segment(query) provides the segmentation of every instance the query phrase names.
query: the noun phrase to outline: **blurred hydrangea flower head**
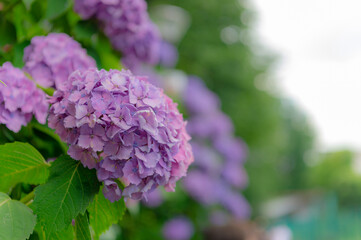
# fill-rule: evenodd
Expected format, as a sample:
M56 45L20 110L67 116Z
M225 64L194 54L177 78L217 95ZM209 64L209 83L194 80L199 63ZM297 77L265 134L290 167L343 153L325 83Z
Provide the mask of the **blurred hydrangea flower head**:
M165 41L162 41L160 47L159 60L159 64L165 67L172 68L177 64L178 58L178 52L176 47L170 43Z
M183 101L189 115L187 130L191 135L193 139L191 143L193 149L195 160L194 166L189 172L188 176L182 182L184 188L192 198L202 204L209 205L222 205L234 218L247 218L250 214L250 207L240 192L248 183L248 178L243 166L246 155L247 149L242 140L233 136L233 125L229 117L221 111L218 97L206 87L202 80L196 77L190 77L186 88L183 94Z
M157 28L150 19L147 12L147 5L145 0L76 0L74 7L75 11L80 14L83 19L87 19L93 17L97 19L104 30L104 32L110 40L114 48L122 52L124 56L124 64L131 69L132 69L141 63L156 64L159 59L159 50L161 42L161 37Z
M160 190L159 189L155 189L155 190L149 193L142 199L142 203L146 206L152 208L158 207L159 206L163 203L164 199Z
M79 43L64 33L52 33L47 36L38 36L33 38L30 45L24 49L24 59L25 65L24 70L29 73L38 84L44 87L54 87L57 89L65 90L66 86L64 85L72 72L76 70L85 70L89 68L95 68L96 66L94 59L87 55L86 50L82 48Z
M34 114L39 123L45 124L48 108L45 93L36 87L35 83L28 79L20 69L13 67L11 63L7 62L0 67L0 79L4 84L0 83L0 123L5 124L7 128L15 132L20 131L21 127L27 125L31 120Z
M184 217L177 217L172 219L165 223L163 227L163 237L167 240L187 240L191 238L193 234L194 230L193 225L188 218Z
M49 126L55 129L62 139L70 145L68 154L75 159L80 161L89 168L96 168L99 181L105 181L103 192L108 199L112 201L118 200L122 196L141 199L144 194L153 190L160 185L165 186L166 190L173 191L177 180L186 175L188 167L193 160L191 148L188 142L190 138L185 129L186 125L182 116L177 109L177 105L158 88L149 83L146 79L134 76L130 71L102 70L89 69L85 71L76 71L69 78L69 88L65 90L57 90L50 101L52 105L50 109ZM117 183L117 178L124 184L124 189L120 190Z

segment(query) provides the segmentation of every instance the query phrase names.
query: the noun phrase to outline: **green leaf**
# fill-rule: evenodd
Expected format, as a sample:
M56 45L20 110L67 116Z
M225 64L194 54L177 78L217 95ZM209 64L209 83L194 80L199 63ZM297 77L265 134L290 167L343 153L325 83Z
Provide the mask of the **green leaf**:
M3 16L0 15L0 46L3 46L7 44L12 44L16 42L16 30L14 25Z
M24 48L29 45L29 42L27 41L25 41L14 45L14 57L13 64L15 67L22 68L24 65L23 58L24 52Z
M90 232L88 219L86 215L79 214L75 220L75 224L74 229L76 240L91 240L91 236Z
M47 3L47 5L45 17L47 19L54 19L58 17L64 13L70 6L70 1L68 0L48 0Z
M25 40L27 34L26 29L23 22L26 15L26 11L25 7L21 5L18 5L12 10L13 14L13 22L15 26L16 30L17 42L21 42L24 40Z
M10 187L20 182L31 184L40 184L45 182L47 178L49 173L48 168L49 164L45 162L44 158L42 156L35 148L28 144L19 142L13 142L15 143L10 143L0 146L0 160L1 164L0 173L0 191L8 191Z
M74 235L73 230L71 226L67 226L69 227L67 228L66 229L59 232L54 233L50 238L46 238L43 240L48 240L46 239L53 240L61 240L74 239Z
M46 238L46 236L41 224L37 223L35 227L34 232L31 236L29 240L63 240L74 239L74 235L72 227L69 226L68 228L64 230L53 234L54 235L49 238Z
M79 21L75 26L73 30L74 31L74 35L77 40L88 42L88 43L91 42L92 37L98 32L98 28L97 27L94 23L87 21Z
M67 143L62 142L62 141L59 136L55 132L55 130L51 129L45 125L43 125L37 122L36 121L33 125L34 128L39 131L47 135L52 138L57 142L59 146L66 155L68 148L66 144Z
M118 223L122 218L124 214L126 208L123 199L112 203L104 197L103 193L100 191L95 197L93 202L88 206L89 218L90 224L96 235L98 237L104 232L109 229L112 225Z
M32 233L36 223L36 217L32 212L30 208L29 208L24 204L18 201L12 200L9 196L4 193L0 193L0 240L23 240L28 238L31 233Z
M100 34L95 45L95 49L96 49L101 61L101 68L108 70L111 69L122 69L121 63L120 62L120 58L113 50L108 38L107 39L104 35Z
M66 155L60 157L54 162L50 168L50 174L48 182L43 185L38 186L35 190L35 198L33 203L34 207L34 211L37 215L39 220L43 226L47 237L54 235L54 233L64 230L79 213L84 213L97 192L99 191L99 183L96 176L95 170L90 170L83 167L81 163Z

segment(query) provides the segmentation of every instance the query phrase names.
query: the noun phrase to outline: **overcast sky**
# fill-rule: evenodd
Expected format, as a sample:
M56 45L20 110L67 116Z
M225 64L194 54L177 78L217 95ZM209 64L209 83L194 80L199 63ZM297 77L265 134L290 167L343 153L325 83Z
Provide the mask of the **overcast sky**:
M256 29L261 42L280 55L281 59L280 63L276 70L276 76L285 95L293 99L306 113L315 127L320 145L324 149L333 149L346 146L361 151L361 12L361 1L353 0L248 0L258 15Z

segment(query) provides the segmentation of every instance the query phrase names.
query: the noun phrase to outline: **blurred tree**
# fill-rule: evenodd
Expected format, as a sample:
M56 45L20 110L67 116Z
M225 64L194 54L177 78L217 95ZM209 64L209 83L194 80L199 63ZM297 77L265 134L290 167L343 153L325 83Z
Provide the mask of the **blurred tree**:
M319 161L316 165L309 169L307 176L307 186L311 188L319 188L327 191L336 192L339 203L342 207L355 206L360 206L361 190L361 175L355 171L355 161L357 161L354 153L348 150L340 150L337 151L320 154Z

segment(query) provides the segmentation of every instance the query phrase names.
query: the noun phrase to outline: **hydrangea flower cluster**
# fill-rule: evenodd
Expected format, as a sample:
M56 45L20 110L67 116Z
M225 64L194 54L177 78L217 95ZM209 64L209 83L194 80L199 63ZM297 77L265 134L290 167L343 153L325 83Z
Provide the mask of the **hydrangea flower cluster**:
M103 194L111 201L116 201L123 196L138 200L142 198L144 194L150 192L160 185L165 186L166 190L173 191L177 180L186 175L187 170L193 158L185 123L182 116L177 109L177 105L158 88L152 85L143 78L134 76L130 71L102 70L89 69L85 71L75 71L69 78L69 88L65 90L57 90L51 100L52 105L50 109L49 119L49 126L55 129L62 139L70 145L68 154L89 168L96 168L98 179L104 182ZM124 190L120 189L117 183L118 179L124 184Z
M31 43L24 51L24 61L25 63L24 70L30 74L38 84L44 87L54 87L57 89L65 90L67 88L65 85L70 74L76 70L85 70L89 68L95 68L96 66L94 59L87 55L86 50L82 48L79 43L69 36L63 33L52 33L47 36L39 36L32 38Z
M179 216L172 219L165 223L162 230L163 235L164 239L169 240L189 240L192 236L194 232L194 228L193 225L189 219L183 216Z
M179 58L177 48L172 44L166 41L162 41L160 48L159 64L165 67L169 68L173 68L177 63Z
M0 83L0 123L6 125L6 127L14 132L20 131L21 127L27 125L31 120L34 114L39 123L45 124L48 108L48 104L44 92L37 88L34 82L27 78L23 72L19 69L14 67L10 62L6 62L0 68L0 80L4 83Z
M157 28L150 19L147 12L147 5L145 0L75 0L74 10L84 19L94 17L99 21L103 28L105 33L108 37L115 48L124 54L124 64L131 69L140 63L157 64L159 57L159 51L161 40L160 34Z
M194 166L189 172L187 177L182 181L184 189L196 200L202 204L209 205L222 205L234 218L245 218L249 216L250 210L247 202L240 193L240 190L244 188L247 184L248 178L242 166L246 156L246 146L241 140L233 136L233 126L230 120L225 114L221 112L219 100L216 95L209 90L207 88L201 79L194 77L190 77L186 88L182 96L184 104L189 114L187 129L193 139L191 143L193 149L195 161Z
M155 189L155 190L151 192L146 195L145 196L142 200L142 204L150 208L154 208L160 206L164 201L164 199L160 190L159 189Z

